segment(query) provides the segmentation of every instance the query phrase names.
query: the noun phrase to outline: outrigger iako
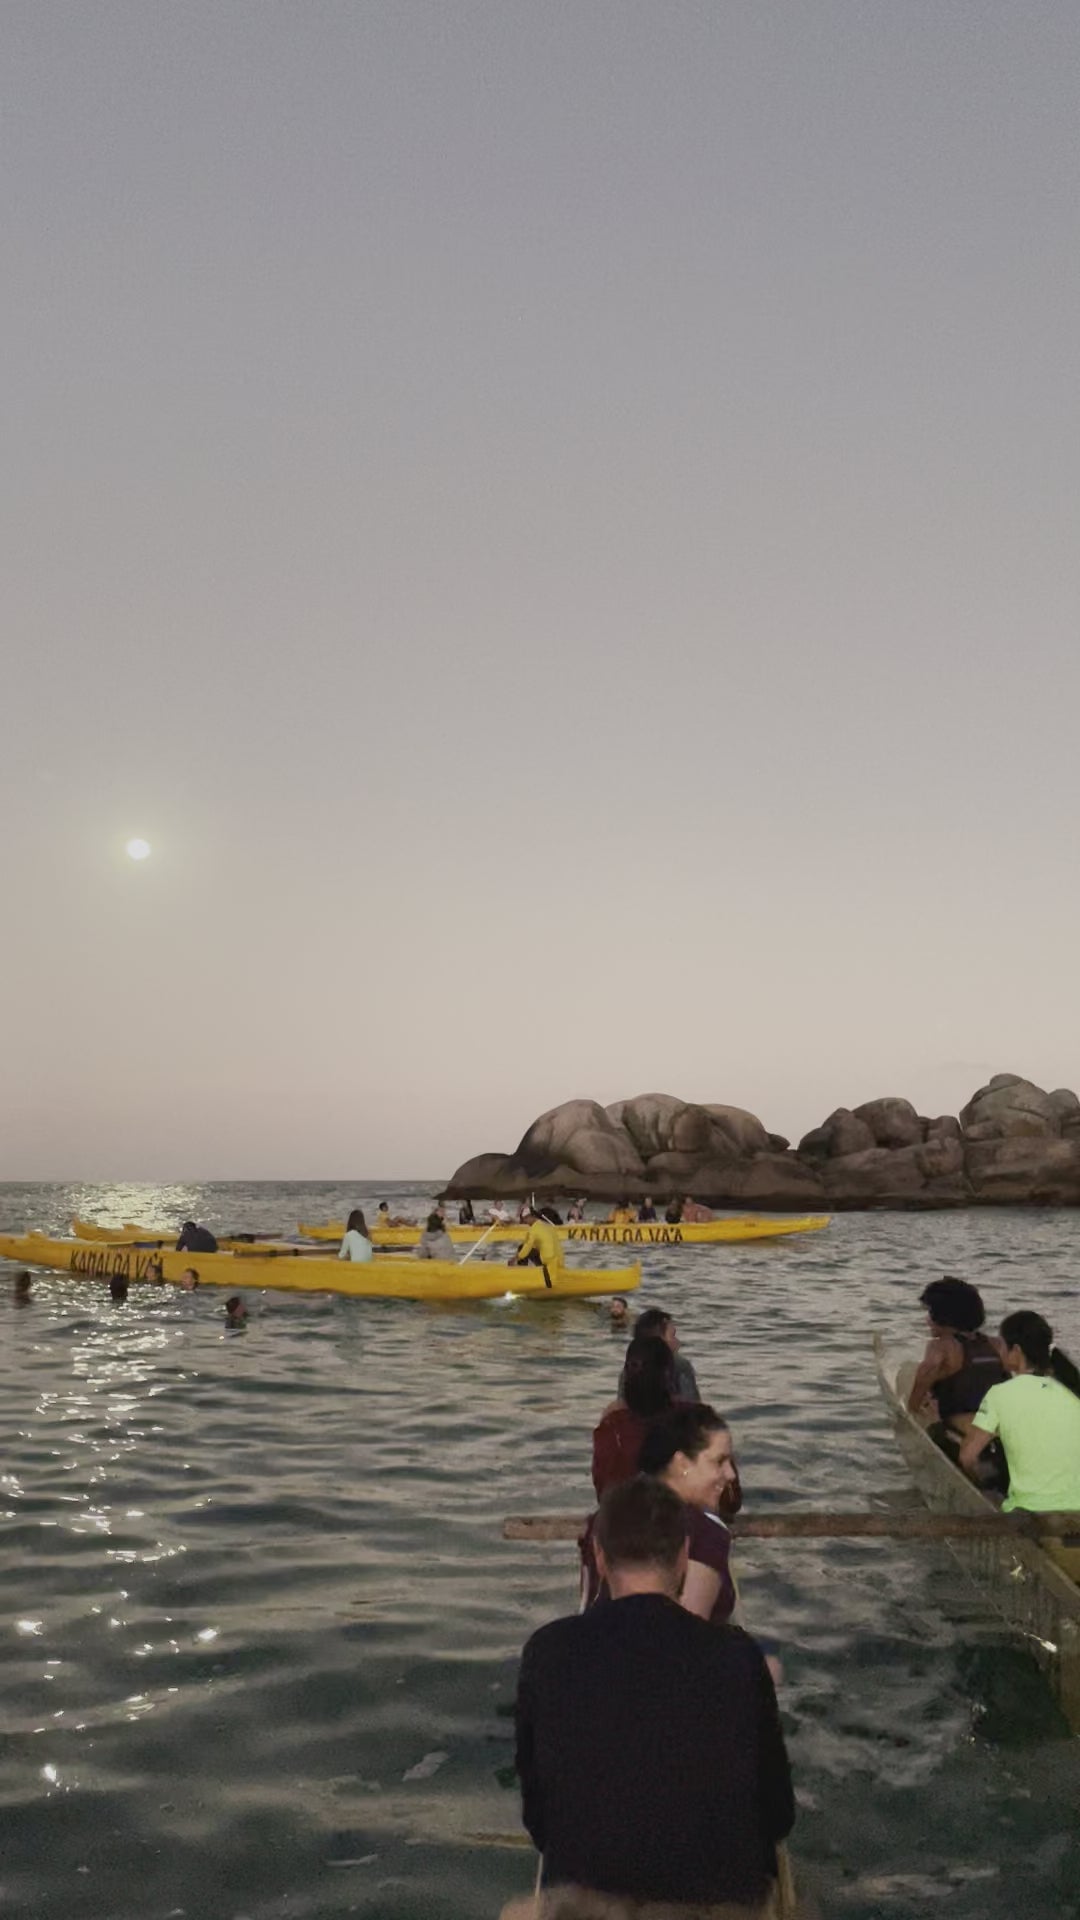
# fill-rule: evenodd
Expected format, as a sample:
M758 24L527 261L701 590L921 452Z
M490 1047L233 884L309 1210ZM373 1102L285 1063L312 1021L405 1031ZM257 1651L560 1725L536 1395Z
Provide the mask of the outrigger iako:
M346 1294L357 1297L447 1300L498 1298L510 1294L534 1297L587 1297L630 1293L640 1285L640 1266L634 1265L617 1271L557 1266L547 1273L538 1266L510 1267L497 1263L377 1260L360 1265L319 1256L294 1246L255 1246L210 1254L181 1253L163 1246L53 1239L37 1232L23 1235L0 1235L0 1259L94 1279L107 1279L117 1273L131 1282L182 1283L184 1276L195 1271L200 1285L247 1286L301 1292Z

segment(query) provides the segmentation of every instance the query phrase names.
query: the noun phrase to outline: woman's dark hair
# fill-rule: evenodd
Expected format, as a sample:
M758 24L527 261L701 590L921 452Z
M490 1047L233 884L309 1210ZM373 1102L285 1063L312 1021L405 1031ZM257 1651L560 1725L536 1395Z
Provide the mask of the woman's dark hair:
M667 1327L671 1324L672 1316L664 1310L658 1307L646 1308L639 1316L635 1325L635 1334L640 1337L650 1335L662 1338Z
M956 1277L946 1275L941 1279L929 1283L920 1296L920 1301L938 1326L959 1332L975 1333L984 1325L985 1310L981 1295L973 1285Z
M1080 1398L1080 1371L1064 1351L1054 1345L1052 1328L1044 1318L1033 1310L1020 1310L1006 1317L1000 1328L1000 1335L1005 1347L1018 1347L1033 1371L1042 1374L1049 1373Z
M361 1209L354 1209L349 1214L346 1228L346 1232L357 1231L366 1238L368 1233L364 1214Z
M670 1410L674 1400L674 1356L664 1341L656 1336L634 1336L627 1349L622 1381L622 1396L628 1409L644 1419L651 1419Z
M708 1404L699 1404L675 1410L655 1423L645 1436L639 1458L639 1472L657 1476L666 1471L677 1453L681 1453L693 1461L705 1449L713 1433L727 1431L727 1422Z
M436 1212L431 1212L428 1217L426 1230L430 1233L440 1233L444 1231L444 1223L440 1214Z

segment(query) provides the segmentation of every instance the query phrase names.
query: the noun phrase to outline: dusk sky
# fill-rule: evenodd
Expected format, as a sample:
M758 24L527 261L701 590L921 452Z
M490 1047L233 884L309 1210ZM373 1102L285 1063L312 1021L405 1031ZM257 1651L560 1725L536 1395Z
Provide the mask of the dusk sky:
M708 0L365 0L365 4L8 0L0 12L0 164L3 181L3 1025L0 1179L439 1176L475 1151L512 1147L535 1114L564 1098L658 1091L743 1105L794 1138L836 1106L899 1092L930 1113L953 1111L995 1070L1079 1084L1080 10L1075 0Z

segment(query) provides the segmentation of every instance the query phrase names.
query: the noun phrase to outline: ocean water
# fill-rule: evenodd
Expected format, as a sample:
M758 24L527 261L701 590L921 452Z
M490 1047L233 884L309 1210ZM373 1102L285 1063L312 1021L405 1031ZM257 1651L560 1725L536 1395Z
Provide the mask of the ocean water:
M455 1308L249 1293L249 1330L226 1335L219 1297L140 1289L115 1308L102 1285L42 1274L24 1308L0 1265L0 1650L0 1909L7 1920L261 1920L354 1914L389 1920L482 1920L531 1883L532 1855L521 1845L509 1718L519 1646L537 1624L575 1605L574 1549L504 1544L499 1525L507 1512L587 1510L590 1429L613 1391L623 1344L590 1302L479 1303ZM887 1543L743 1543L738 1568L749 1618L786 1643L783 1711L798 1783L797 1861L825 1913L857 1920L949 1913L950 1920L1049 1920L1080 1913L1080 1740L1070 1739L1029 1656L975 1600L944 1548ZM748 1504L842 1507L909 1497L908 1481L876 1394L869 1339L880 1328L898 1358L920 1341L919 1288L942 1270L966 1274L983 1288L992 1314L1033 1304L1080 1350L1080 1213L1000 1212L958 1215L844 1215L824 1234L759 1247L645 1250L642 1300L671 1307L702 1385L734 1426ZM382 1197L420 1207L425 1189L408 1182L376 1187L0 1188L0 1226L62 1228L73 1213L170 1225L188 1214L220 1227L278 1229Z

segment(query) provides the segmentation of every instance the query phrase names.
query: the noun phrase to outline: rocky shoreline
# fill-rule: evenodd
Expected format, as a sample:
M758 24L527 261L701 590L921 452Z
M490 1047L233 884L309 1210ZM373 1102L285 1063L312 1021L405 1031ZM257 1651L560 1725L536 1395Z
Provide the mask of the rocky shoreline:
M1047 1092L1021 1076L1002 1073L976 1092L958 1116L923 1117L907 1099L889 1096L835 1111L794 1146L744 1109L649 1093L605 1107L592 1100L571 1100L538 1117L512 1153L481 1153L459 1167L445 1188L447 1198L515 1198L533 1192L551 1197L573 1193L598 1201L647 1195L658 1201L686 1192L708 1205L777 1211L956 1208L995 1205L1080 1206L1080 1099L1069 1088Z

